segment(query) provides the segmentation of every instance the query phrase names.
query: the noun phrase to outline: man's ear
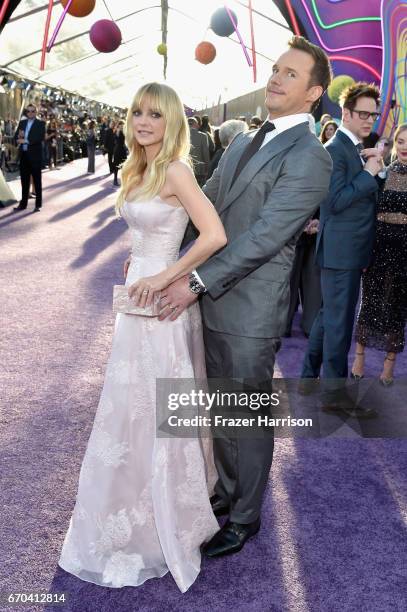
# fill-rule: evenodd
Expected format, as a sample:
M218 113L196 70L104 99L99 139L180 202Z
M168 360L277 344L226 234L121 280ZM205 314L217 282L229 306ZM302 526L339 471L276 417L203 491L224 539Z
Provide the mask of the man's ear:
M312 105L323 95L324 91L322 86L318 85L316 85L308 89L307 96L307 101L312 103Z

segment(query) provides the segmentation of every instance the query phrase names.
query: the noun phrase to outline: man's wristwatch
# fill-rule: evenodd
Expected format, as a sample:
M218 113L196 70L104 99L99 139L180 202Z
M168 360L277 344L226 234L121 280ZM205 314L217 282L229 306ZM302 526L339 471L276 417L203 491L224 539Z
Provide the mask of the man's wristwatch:
M190 291L197 295L201 294L205 292L205 288L198 280L193 273L189 273L189 287Z

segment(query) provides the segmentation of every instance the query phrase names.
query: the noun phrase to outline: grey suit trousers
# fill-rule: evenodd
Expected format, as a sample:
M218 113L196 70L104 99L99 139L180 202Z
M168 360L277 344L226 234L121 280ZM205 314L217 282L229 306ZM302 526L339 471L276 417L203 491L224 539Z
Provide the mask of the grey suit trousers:
M262 431L256 430L256 437L246 436L241 430L238 437L230 437L230 430L224 433L217 427L213 439L215 463L219 477L214 492L221 497L230 508L229 519L234 522L245 524L255 521L260 515L262 500L272 462L274 442L271 429ZM211 391L216 390L216 378L246 380L250 380L252 389L259 382L261 392L270 392L274 370L275 357L281 343L279 338L260 338L244 337L213 331L204 326L204 336L207 372ZM247 409L247 416L253 416L253 412ZM242 409L239 405L238 411L240 417Z

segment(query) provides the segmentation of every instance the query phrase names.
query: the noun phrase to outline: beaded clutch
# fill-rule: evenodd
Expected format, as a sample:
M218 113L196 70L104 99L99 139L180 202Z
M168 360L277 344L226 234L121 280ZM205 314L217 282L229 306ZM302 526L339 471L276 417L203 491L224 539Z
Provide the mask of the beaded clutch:
M160 292L155 292L152 304L148 307L145 308L135 305L134 301L128 296L128 287L121 285L113 285L113 311L117 313L131 314L134 315L154 317L159 315L160 307Z

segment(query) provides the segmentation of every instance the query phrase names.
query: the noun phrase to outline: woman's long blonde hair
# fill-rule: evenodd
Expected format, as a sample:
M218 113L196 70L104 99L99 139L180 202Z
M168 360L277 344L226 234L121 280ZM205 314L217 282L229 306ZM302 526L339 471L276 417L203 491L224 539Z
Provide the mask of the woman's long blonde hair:
M120 216L120 210L129 193L138 186L135 199L149 199L156 196L163 188L166 178L166 172L170 162L180 159L190 162L189 154L190 150L190 134L182 102L175 91L170 87L164 84L152 82L142 86L137 92L128 111L125 129L125 137L127 146L129 150L129 156L121 168L121 187L116 205L116 212ZM161 150L153 161L148 173L143 182L143 175L147 166L146 157L144 149L136 140L133 133L133 112L141 108L142 100L148 97L151 108L160 113L165 121L165 131Z
M391 155L391 160L392 162L396 160L397 158L397 150L396 148L398 136L404 131L407 130L407 123L402 123L404 124L401 124L397 127L393 136L393 147Z

